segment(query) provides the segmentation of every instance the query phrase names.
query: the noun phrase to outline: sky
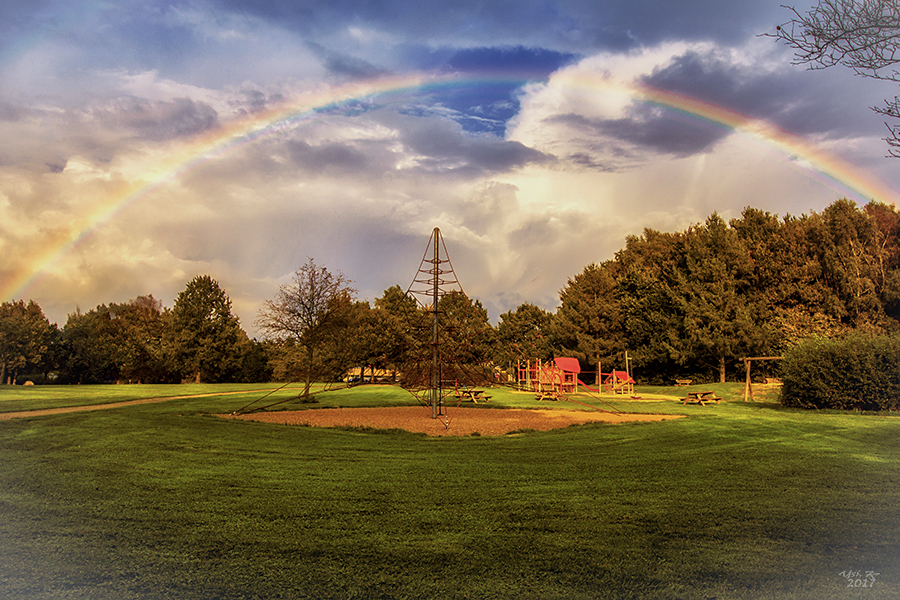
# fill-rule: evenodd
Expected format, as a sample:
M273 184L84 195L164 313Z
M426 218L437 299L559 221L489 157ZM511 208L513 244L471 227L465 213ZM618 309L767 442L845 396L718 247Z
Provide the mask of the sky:
M492 320L526 302L554 311L565 283L590 263L612 259L629 235L685 229L714 213L736 219L748 205L781 216L819 212L839 198L894 203L900 195L900 163L888 158L883 119L870 109L897 94L895 84L859 78L841 67L814 71L792 64L792 50L763 35L793 16L778 0L503 0L481 2L398 0L6 0L0 11L0 301L35 300L60 327L71 313L151 294L169 308L191 278L207 273L219 282L251 337L258 310L309 259L352 280L360 299L372 301L390 286L410 287L435 226L440 229L461 287L484 304Z

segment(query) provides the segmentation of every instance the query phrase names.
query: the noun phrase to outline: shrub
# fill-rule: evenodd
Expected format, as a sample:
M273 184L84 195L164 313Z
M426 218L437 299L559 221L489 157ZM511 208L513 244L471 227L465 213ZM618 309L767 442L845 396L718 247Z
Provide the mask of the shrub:
M856 333L840 339L812 338L801 343L786 353L782 366L782 403L786 406L806 408L856 410L897 410L900 406L900 336L876 336Z

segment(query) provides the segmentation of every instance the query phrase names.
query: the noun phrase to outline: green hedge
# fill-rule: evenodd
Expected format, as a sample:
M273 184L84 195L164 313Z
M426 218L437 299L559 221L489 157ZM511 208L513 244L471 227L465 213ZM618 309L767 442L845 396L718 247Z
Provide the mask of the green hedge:
M782 364L782 403L786 406L807 408L857 410L897 410L900 406L900 336L874 336L862 334L854 334L840 339L813 338L802 343L787 352Z

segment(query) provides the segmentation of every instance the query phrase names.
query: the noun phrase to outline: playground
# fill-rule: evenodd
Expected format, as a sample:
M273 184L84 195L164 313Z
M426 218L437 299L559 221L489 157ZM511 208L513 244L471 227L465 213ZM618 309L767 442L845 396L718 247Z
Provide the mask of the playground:
M633 395L635 382L630 374L629 359L626 352L625 357L626 371L614 370L608 373L603 373L599 365L596 374L597 386L592 388L580 378L582 371L578 359L570 357L558 357L549 362L538 359L530 359L519 363L517 367L517 387L535 392L539 400L563 400L574 394L583 393L598 399L602 394L611 395Z

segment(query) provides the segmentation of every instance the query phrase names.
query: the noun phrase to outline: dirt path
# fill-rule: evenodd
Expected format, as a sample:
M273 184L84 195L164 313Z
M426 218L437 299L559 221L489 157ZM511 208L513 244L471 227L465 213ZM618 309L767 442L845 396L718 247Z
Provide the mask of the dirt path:
M283 411L237 415L219 415L223 417L272 423L326 427L367 427L379 429L399 429L435 436L467 436L475 433L486 436L497 436L520 430L547 430L564 428L571 425L592 422L620 423L638 421L656 421L679 418L683 415L665 415L614 413L595 411L538 409L451 408L443 418L432 419L430 408L415 406L413 407L313 409L295 411Z

